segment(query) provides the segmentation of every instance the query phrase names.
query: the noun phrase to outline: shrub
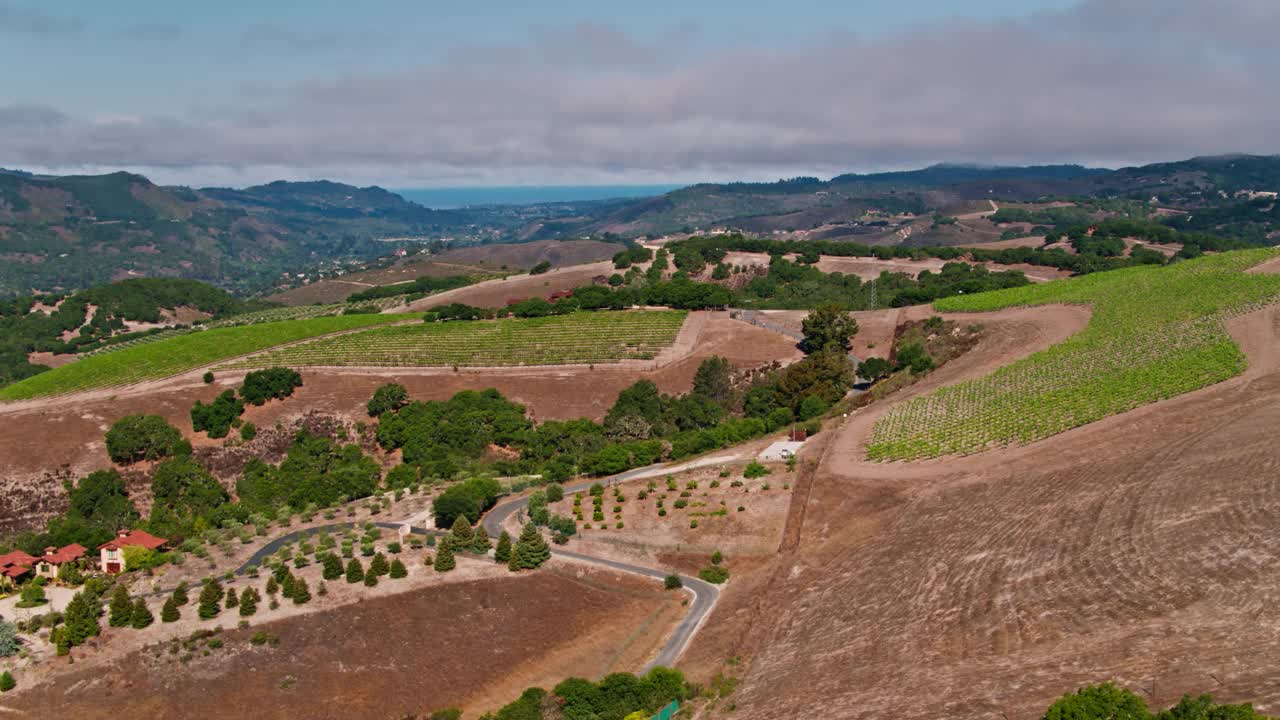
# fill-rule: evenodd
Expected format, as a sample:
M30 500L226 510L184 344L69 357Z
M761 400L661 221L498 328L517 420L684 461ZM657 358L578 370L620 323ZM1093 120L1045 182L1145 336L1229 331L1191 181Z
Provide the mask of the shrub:
M258 631L250 638L250 642L254 645L260 646L263 645L270 645L274 646L279 644L279 638L271 633L264 631Z
M17 639L17 627L11 623L0 620L0 657L6 657L12 655L17 652L19 645Z
M743 475L745 478L752 479L765 476L771 474L771 470L757 461L752 461L743 469Z
M396 411L408 403L408 391L403 385L396 383L389 383L378 387L367 405L368 416L379 417L385 413Z
M6 693L12 690L16 687L16 682L12 674L7 670L0 674L0 693Z
M703 568L699 572L699 578L709 583L716 584L722 584L728 580L729 576L729 570L722 565L711 565Z
M291 396L296 388L302 386L303 382L300 374L292 369L280 367L274 367L247 373L240 391L241 398L257 407L271 399L282 399Z
M241 426L240 433L241 439L246 442L250 441L256 438L257 432L256 426L250 422L246 422Z
M675 574L668 574L664 579L664 589L671 590L683 588L683 583L680 577Z
M215 380L214 375L211 371L207 371L203 374L202 379L205 384L210 384Z
M116 421L106 433L105 442L111 460L117 463L124 464L144 460L156 460L176 454L183 446L181 434L162 417L153 415L139 415L127 415Z
M552 267L550 261L543 260L532 267L529 272L530 275L534 275L543 274L549 271Z

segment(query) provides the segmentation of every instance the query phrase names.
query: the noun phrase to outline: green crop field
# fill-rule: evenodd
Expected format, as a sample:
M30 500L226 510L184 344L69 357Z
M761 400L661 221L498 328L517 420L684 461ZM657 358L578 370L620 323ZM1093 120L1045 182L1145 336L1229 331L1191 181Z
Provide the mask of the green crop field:
M1246 369L1247 361L1223 325L1228 317L1280 299L1280 275L1243 273L1244 269L1278 256L1274 249L1258 249L1209 256L1164 267L1135 267L1037 285L939 300L934 307L943 312L982 312L1017 306L1069 303L1092 305L1092 317L1086 329L1062 343L1018 361L982 378L946 387L896 406L874 425L868 448L868 457L875 460L906 460L978 452L989 448L1034 441L1146 404L1180 395L1238 375Z
M292 346L250 357L234 363L232 367L304 366L380 366L403 367L450 366L508 366L614 362L630 359L649 359L672 344L688 313L682 311L601 311L540 318L422 323L376 329Z
M73 363L29 378L0 390L0 401L21 400L87 390L120 386L167 377L223 360L293 342L341 331L394 322L417 317L413 315L363 314L325 317L203 330L88 357Z

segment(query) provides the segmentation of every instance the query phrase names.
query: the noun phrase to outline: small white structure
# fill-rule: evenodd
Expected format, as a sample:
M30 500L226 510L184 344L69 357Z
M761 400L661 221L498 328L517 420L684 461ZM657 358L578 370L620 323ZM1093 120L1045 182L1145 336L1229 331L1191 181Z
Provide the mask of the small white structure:
M779 441L771 444L763 451L759 454L758 459L764 461L784 461L797 454L804 444L804 441Z

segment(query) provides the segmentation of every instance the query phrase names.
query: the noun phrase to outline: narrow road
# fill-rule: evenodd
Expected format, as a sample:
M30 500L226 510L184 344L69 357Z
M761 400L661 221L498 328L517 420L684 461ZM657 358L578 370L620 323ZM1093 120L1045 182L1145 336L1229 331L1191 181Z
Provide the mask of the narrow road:
M645 666L644 672L658 665L671 666L678 660L717 601L719 588L698 578L681 575L682 587L694 597L687 613L655 658ZM610 568L662 581L669 573L651 568L562 550L552 546L553 555ZM586 490L597 482L608 486L644 476L649 473L679 470L683 465L657 464L631 470L605 478L588 480L564 485L565 494ZM492 538L501 534L503 525L508 518L527 507L528 496L501 501L482 518L481 525ZM719 458L709 458L701 462L706 463L719 460Z

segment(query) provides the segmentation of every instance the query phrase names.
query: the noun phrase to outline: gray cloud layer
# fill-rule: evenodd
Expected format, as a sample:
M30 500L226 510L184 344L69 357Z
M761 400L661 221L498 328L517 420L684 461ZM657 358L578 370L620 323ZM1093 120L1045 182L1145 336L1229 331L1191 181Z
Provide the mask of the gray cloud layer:
M35 7L22 6L4 0L0 0L0 32L46 35L77 31L84 27L83 21L75 18L67 18L51 14Z
M1072 10L1017 22L934 25L875 40L830 37L806 48L768 49L746 37L741 48L697 52L680 32L648 45L612 28L585 26L542 37L522 47L477 47L457 50L443 63L392 74L332 77L286 88L256 88L234 106L202 108L166 117L98 119L64 117L55 108L0 107L0 156L5 162L51 167L84 165L165 168L194 176L234 167L250 176L270 173L438 181L471 178L514 181L631 173L644 178L757 175L797 168L819 173L946 161L1027 162L1036 161L1133 162L1226 151L1273 152L1280 150L1275 131L1280 115L1280 52L1271 37L1280 25L1280 4L1269 0L1226 0L1210 4L1177 0L1096 0Z

